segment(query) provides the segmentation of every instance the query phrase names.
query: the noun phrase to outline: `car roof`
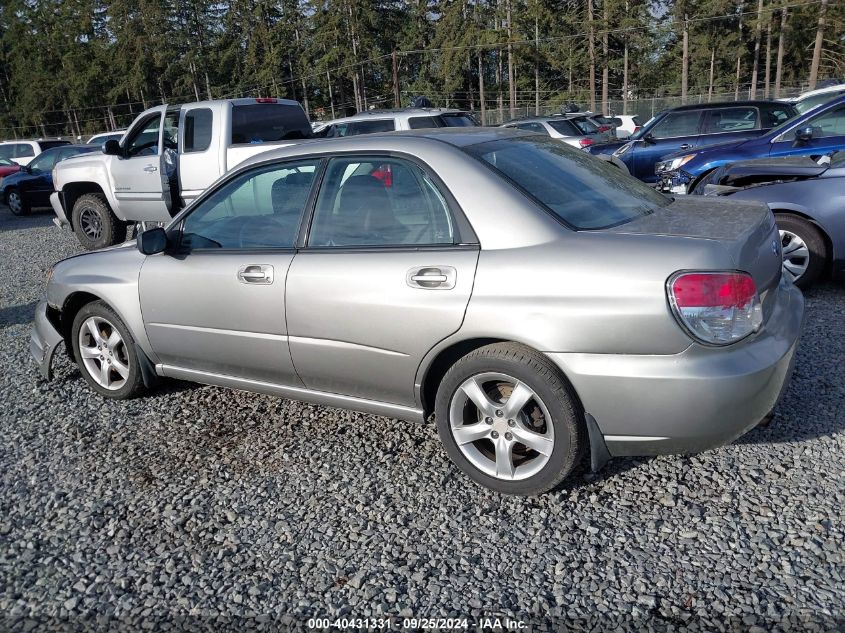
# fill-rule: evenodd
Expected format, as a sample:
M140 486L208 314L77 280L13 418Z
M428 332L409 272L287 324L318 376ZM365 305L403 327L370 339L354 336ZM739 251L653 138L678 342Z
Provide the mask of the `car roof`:
M784 106L784 102L773 100L767 100L753 100L731 101L713 102L693 104L688 104L665 110L664 112L679 111L733 107L772 105Z
M542 122L562 120L580 117L590 118L596 116L604 116L593 113L579 112L570 113L556 114L544 116L538 116L522 117L509 120L500 125L506 125L519 123L536 122Z
M402 108L400 109L377 109L362 111L350 116L333 119L318 123L322 127L336 124L338 123L371 119L391 119L415 116L433 116L445 114L468 114L468 111L448 108Z

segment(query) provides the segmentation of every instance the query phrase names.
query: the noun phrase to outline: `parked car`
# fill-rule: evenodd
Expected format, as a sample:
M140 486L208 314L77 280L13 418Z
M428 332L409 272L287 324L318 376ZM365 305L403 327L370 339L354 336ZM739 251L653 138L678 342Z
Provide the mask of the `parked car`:
M100 133L92 136L85 142L87 144L103 145L106 141L111 140L120 141L126 131L125 129L123 130L118 130L111 132Z
M641 129L642 125L640 118L636 115L615 115L614 118L618 118L622 123L616 129L617 138L622 139L626 139Z
M666 155L655 167L657 177L663 190L675 193L687 193L693 191L707 174L721 166L732 162L757 158L783 156L809 156L815 159L845 148L845 95L821 105L784 123L760 137L705 147L691 151L685 150Z
M48 149L62 145L69 145L71 141L59 139L41 139L37 140L16 140L0 142L0 159L8 159L22 166L28 165L33 159L44 151Z
M500 127L512 128L552 137L574 147L584 149L594 144L608 142L612 136L606 131L600 131L599 126L586 113L566 113L568 114L555 115L544 117L533 117L506 122Z
M52 170L58 162L74 156L99 151L99 148L88 145L61 145L44 151L31 162L16 172L9 175L2 180L2 198L13 214L18 215L26 215L33 208L50 206L50 196L53 191L53 183Z
M20 170L21 166L17 163L7 158L0 158L0 183L2 182L2 178L8 175L16 172Z
M306 114L298 102L271 98L245 98L201 102L172 106L164 105L147 110L138 116L120 141L110 140L103 144L103 152L65 161L58 165L55 175L55 190L50 201L60 226L70 226L85 249L97 249L117 243L129 222L166 222L220 176L246 159L275 147L287 145L313 136Z
M710 144L739 141L760 136L798 113L792 105L775 101L741 101L687 105L662 112L649 121L638 133L631 135L629 142L594 146L588 150L593 154L612 153L626 163L631 174L645 182L656 183L658 178L655 172L655 164L665 156L679 150L687 151Z
M555 140L503 129L433 129L315 141L266 152L226 175L167 225L140 233L137 242L64 260L53 267L45 301L37 306L30 350L47 378L56 346L63 340L93 391L109 399L134 397L161 376L266 393L423 423L434 411L438 431L452 460L475 481L505 493L533 494L556 486L588 450L596 469L610 456L693 452L728 442L747 431L771 411L788 380L803 317L803 296L781 273L778 235L771 212L761 203L730 203L690 197L676 201L631 178L619 178L616 168Z
M340 118L325 122L315 129L315 134L322 137L342 137L384 132L445 127L473 127L479 125L470 113L462 110L438 108L420 108L411 107L399 109L381 109L364 111L352 116Z
M751 200L765 202L774 213L780 231L783 257L783 273L800 287L807 288L828 271L837 279L845 279L845 167L845 150L815 161L808 157L778 157L736 162L717 169L709 174L695 190L695 194L738 200Z
M798 98L784 100L792 103L798 112L802 114L819 105L841 96L845 95L845 84L837 84L802 93Z

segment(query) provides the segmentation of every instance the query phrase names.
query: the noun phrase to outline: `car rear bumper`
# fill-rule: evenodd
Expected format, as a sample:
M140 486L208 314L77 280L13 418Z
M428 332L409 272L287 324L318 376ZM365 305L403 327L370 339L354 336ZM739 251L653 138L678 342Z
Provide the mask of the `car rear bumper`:
M49 380L52 376L52 360L56 349L63 340L62 336L50 320L47 313L48 305L46 301L40 301L36 307L33 327L31 332L30 353L38 366L43 377Z
M777 303L763 330L748 341L726 348L711 348L694 344L678 355L547 354L569 378L585 409L595 420L611 456L694 453L728 443L754 427L774 408L789 382L803 321L804 303L802 294L789 282L781 281Z
M58 225L56 226L63 227L70 226L70 222L67 217L62 202L60 192L53 192L50 196L50 202L56 217L53 222Z

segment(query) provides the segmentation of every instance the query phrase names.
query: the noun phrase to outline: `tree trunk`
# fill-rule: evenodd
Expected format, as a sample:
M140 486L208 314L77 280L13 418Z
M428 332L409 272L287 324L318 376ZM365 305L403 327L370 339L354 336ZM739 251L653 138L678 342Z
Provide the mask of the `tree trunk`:
M400 108L401 106L400 90L399 83L398 66L397 53L394 49L391 56L392 58L392 72L393 80L394 102L394 108Z
M507 12L507 32L508 42L507 46L508 54L508 72L509 94L509 99L510 117L515 118L516 98L516 92L514 71L512 39L512 0L507 0L506 8Z
M629 92L628 85L628 41L627 32L623 36L624 47L623 56L623 86L622 91L623 115L627 114L628 90ZM625 0L625 15L628 16L629 8L629 0Z
M484 78L482 60L482 54L481 49L477 49L477 56L479 91L480 110L481 118L481 125L485 126L487 122L486 119L486 105L485 101Z
M710 66L709 71L708 94L708 103L712 100L714 77L715 51L715 46L711 48Z
M744 9L744 2L740 2L738 6L738 10L740 14L738 30L739 40L737 55L736 66L735 89L735 100L739 100L741 66L743 42L742 33L742 13Z
M539 33L538 18L535 14L535 115L540 116L540 76L539 65L540 61L539 54Z
M330 74L328 70L326 71L328 90L330 101L330 106L332 119L336 119L335 110L335 106L333 96L332 84Z
M780 93L782 77L783 59L787 27L788 11L786 7L782 8L780 30L778 40L778 46L776 64L775 83L773 96L776 100L780 97Z
M763 0L758 0L757 15L755 30L755 40L753 66L752 72L751 85L749 95L749 99L755 99L756 95L758 79L759 60L761 44L762 20Z
M593 4L593 0L587 0L589 37L588 41L589 57L589 81L590 103L590 110L595 113L596 107L595 73L596 69L595 48L595 41Z
M689 34L687 14L684 14L683 31L683 41L682 64L682 80L681 91L682 103L686 103L687 99L688 87L689 61Z
M497 100L497 105L499 120L499 122L504 122L503 91L502 92L503 76L503 69L502 52L499 48L496 52L497 63L496 70Z
M811 90L815 89L818 77L818 71L823 43L826 11L828 0L821 0L819 11L818 25L816 35L810 72L809 84L808 89Z
M765 63L764 98L768 99L770 95L771 71L771 51L772 29L772 15L770 11L767 23L766 46Z
M609 83L609 69L608 65L609 59L609 53L608 30L609 26L608 7L608 1L604 0L602 4L603 12L603 23L602 46L603 61L602 76L602 112L605 117L609 115L608 97Z

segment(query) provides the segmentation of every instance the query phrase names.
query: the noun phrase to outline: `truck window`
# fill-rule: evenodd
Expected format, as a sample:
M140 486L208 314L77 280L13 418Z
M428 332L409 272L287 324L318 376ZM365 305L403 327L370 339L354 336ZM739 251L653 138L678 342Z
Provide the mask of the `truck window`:
M232 105L232 129L231 144L237 144L258 143L309 138L313 136L311 127L305 114L300 106L281 103L258 103L242 105Z
M18 158L27 157L31 157L35 155L35 152L30 144L25 144L21 143L14 146L14 157Z
M184 153L193 152L199 152L207 150L211 144L213 117L212 109L206 108L199 108L188 111L185 118L184 149Z
M131 136L125 140L124 151L127 157L131 157L139 155L154 155L158 154L158 148L159 132L161 121L161 112L156 112L138 125L131 133Z

